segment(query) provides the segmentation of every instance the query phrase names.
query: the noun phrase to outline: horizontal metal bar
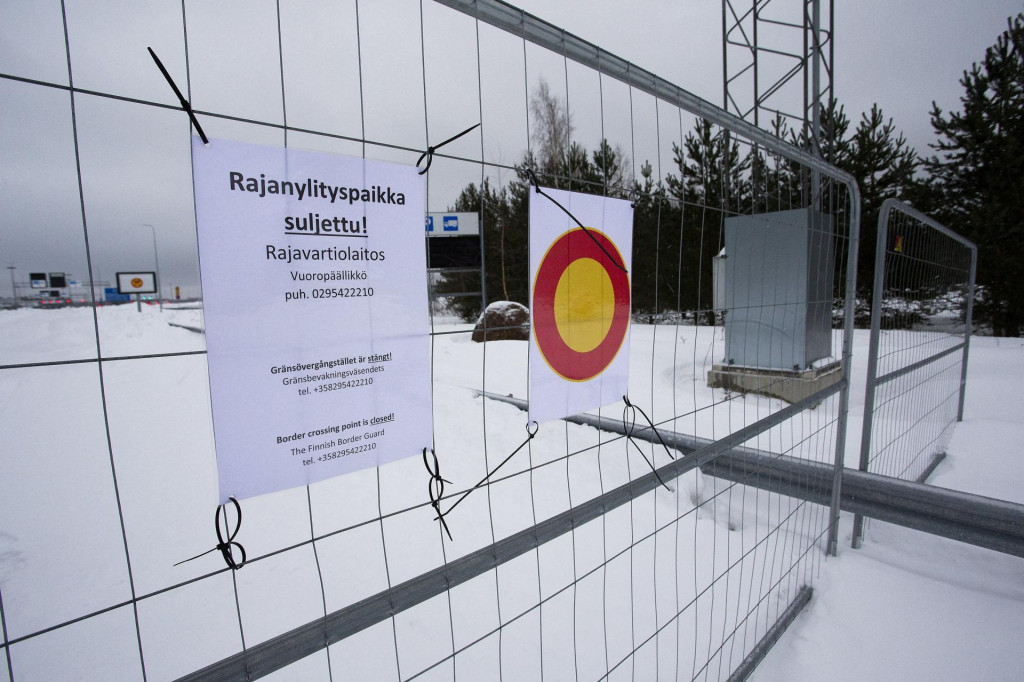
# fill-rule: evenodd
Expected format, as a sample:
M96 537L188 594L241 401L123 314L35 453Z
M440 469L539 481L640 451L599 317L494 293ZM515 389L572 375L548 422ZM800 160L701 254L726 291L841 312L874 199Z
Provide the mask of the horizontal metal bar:
M1024 557L1024 505L844 468L840 496L840 510L857 514L1015 556ZM822 464L735 448L701 469L705 474L821 505L829 505L832 486L832 467Z
M482 292L478 291L472 292L457 292L435 293L430 294L430 299L463 297L477 297L482 295Z
M851 502L877 503L898 508L921 515L1017 536L1024 542L1024 505L929 485L887 477L871 473L848 470L844 476L844 487L851 486L849 497Z
M168 326L184 329L192 332L201 334L205 334L205 330L199 327L181 324L171 322L167 322Z
M841 510L859 514L1017 556L1024 556L1024 505L977 495L869 473L847 468L843 470L840 503ZM832 483L832 466L745 448L735 448L701 469L705 474L819 504L828 504ZM661 432L667 443L672 433Z
M874 382L875 387L879 386L887 382L913 372L926 366L940 359L965 348L965 344L961 342L955 346L951 347L922 360L921 360L877 378Z
M841 510L1024 558L1024 505L844 468L840 496ZM813 462L741 451L734 451L721 456L711 466L701 467L704 473L723 479L823 505L829 504L832 486L831 467Z
M751 424L719 441L715 441L677 432L658 429L657 436L650 427L633 427L629 429L630 435L641 440L658 443L658 435L666 445L687 455L703 449L711 449L727 440L734 443L728 448L729 452L738 452L765 457L778 457L765 451L741 447L740 444L796 415L803 410L812 408L830 396L841 391L845 382L842 380L757 422ZM623 420L583 413L563 418L563 420L574 424L585 425L626 436L627 430ZM475 395L512 405L524 411L528 410L528 401L510 396L475 390Z
M941 452L934 455L929 463L922 473L917 477L916 482L919 483L925 483L930 476L941 462L945 459L947 453Z
M840 509L1014 555L1024 557L1024 505L845 468L843 472L840 499ZM703 474L823 505L829 504L834 474L832 465L804 460L765 451L737 446L700 465ZM707 447L707 440L659 429L660 438L669 446L687 455L684 461L691 459L693 453ZM625 425L619 420L587 415L576 415L565 420L620 434L625 434ZM632 431L633 438L658 443L657 437L649 427ZM483 394L487 397L526 409L526 402L506 396Z
M191 356L192 355L205 355L207 350L183 351L127 356L117 356L97 357L58 361L45 361L5 365L0 365L0 370L24 369L65 365L83 364L103 362L103 363L133 360Z
M948 521L904 510L897 506L848 498L844 495L842 510L856 514L965 543L1013 556L1024 558L1024 539L1019 535L1013 535Z
M749 678L757 666L809 602L813 593L813 589L805 585L799 591L796 597L785 610L781 616L729 677L727 682L742 682Z

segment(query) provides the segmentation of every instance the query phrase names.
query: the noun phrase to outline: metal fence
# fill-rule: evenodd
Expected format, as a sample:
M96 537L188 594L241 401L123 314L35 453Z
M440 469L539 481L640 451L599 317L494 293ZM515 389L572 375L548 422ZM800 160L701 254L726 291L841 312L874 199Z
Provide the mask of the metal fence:
M0 679L253 679L277 671L291 679L718 679L745 675L803 603L825 552L835 548L852 342L860 196L851 177L644 70L502 2L350 2L305 5L280 3L12 4L4 8L0 80L6 120L0 139L6 166L4 248L17 263L11 280L35 267L57 269L90 284L82 307L24 308L0 312L0 441L0 602L4 659ZM245 500L237 537L249 556L242 570L226 570L216 552L180 563L212 545L216 479L201 308L181 302L156 307L101 306L97 293L125 263L162 266L162 299L176 277L186 298L199 298L190 159L190 124L145 51L158 52L211 136L411 163L427 146L479 121L482 127L437 153L427 177L429 211L448 210L470 183L521 193L523 152L537 152L530 98L543 78L573 119L566 147L620 150L621 172L590 179L563 167L541 174L542 183L635 199L630 398L660 430L692 444L669 452L618 403L597 413L620 429L550 422L447 519L453 541L437 525L427 492L430 478L418 456L297 489ZM527 398L525 342L472 343L470 325L435 315L431 335L435 451L453 503L525 441L526 413L487 394ZM803 234L804 279L790 282L763 256L721 253L748 219L764 230ZM830 507L786 496L755 462L787 458L825 464L834 470ZM746 334L753 347L790 343L777 331L796 318L818 330L798 367L759 367L761 358L737 359L728 344ZM720 455L742 446L753 455L747 474L715 470ZM486 257L514 259L513 249L489 241L487 194L480 210ZM724 303L715 305L713 262L725 254ZM501 234L524 239L526 226L508 221ZM744 375L709 389L711 372Z
M871 304L871 328L860 461L860 470L923 483L943 457L956 422L962 420L974 293L977 253L976 245L902 202L887 200L881 208L878 225L874 282ZM855 516L854 546L863 541L864 518Z

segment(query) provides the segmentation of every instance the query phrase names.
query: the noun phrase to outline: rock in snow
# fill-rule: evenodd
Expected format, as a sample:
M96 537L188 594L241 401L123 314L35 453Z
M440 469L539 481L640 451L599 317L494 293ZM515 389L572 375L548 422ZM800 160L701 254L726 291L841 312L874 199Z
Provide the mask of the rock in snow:
M510 301L497 301L489 305L480 316L473 331L472 340L476 342L503 340L529 340L529 310L521 304Z

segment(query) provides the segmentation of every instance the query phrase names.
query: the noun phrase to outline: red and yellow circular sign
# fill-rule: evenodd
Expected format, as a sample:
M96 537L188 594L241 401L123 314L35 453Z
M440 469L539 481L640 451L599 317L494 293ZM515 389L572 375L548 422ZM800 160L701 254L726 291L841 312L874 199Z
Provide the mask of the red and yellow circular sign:
M574 228L558 237L545 254L537 270L533 291L534 336L541 355L552 370L564 379L580 382L592 379L609 366L622 346L628 328L630 308L630 284L627 272L616 265L624 262L614 242L602 232L592 229ZM613 256L616 264L611 263L608 253Z

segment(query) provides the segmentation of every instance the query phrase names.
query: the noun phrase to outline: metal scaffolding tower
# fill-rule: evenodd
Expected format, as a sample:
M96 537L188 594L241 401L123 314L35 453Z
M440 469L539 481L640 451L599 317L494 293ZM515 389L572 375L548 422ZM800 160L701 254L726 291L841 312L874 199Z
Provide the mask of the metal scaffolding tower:
M834 18L834 0L723 0L723 107L759 127L781 133L780 124L798 134L802 133L810 152L820 156L820 112L822 103L827 107L833 96Z

